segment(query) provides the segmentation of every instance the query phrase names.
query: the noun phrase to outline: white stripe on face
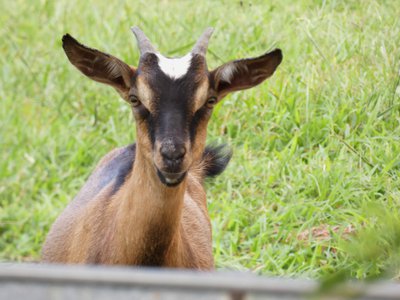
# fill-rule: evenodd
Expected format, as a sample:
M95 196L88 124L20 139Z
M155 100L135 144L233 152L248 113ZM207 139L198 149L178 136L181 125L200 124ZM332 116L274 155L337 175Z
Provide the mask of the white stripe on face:
M163 73L167 75L173 79L177 79L185 75L189 69L192 57L192 54L190 53L180 58L167 58L158 53L156 54L159 60L159 66Z

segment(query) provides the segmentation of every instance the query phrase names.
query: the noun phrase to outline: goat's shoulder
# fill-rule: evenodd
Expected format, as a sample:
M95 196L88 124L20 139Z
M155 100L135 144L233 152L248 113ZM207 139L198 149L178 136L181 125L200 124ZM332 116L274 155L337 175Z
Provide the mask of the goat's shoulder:
M103 188L108 187L111 183L112 187L110 191L112 195L115 194L123 184L126 178L131 171L135 160L136 144L131 144L131 145L114 149L104 156L97 165L80 191L73 201L75 205L81 205L94 198Z
M68 253L66 245L74 240L74 228L77 226L78 222L87 219L81 217L88 211L85 209L92 205L97 206L96 213L101 212L101 207L105 205L110 198L123 183L130 172L134 162L135 156L135 144L128 146L114 149L103 157L97 165L78 194L53 224L43 247L42 258L45 261L66 261ZM81 249L85 243L81 241ZM96 221L92 226L97 226ZM90 235L83 235L84 238Z

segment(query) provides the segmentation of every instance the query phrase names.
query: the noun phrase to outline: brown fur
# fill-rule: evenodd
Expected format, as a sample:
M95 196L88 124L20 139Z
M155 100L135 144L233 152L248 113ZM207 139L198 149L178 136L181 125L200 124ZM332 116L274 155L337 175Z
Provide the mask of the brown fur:
M209 269L213 267L211 231L210 221L207 212L205 191L202 186L202 179L195 168L179 186L171 188L162 185L153 170L142 157L141 150L138 148L132 173L116 194L111 194L112 187L111 183L104 187L99 192L94 190L92 195L86 194L84 198L78 196L68 207L53 225L43 249L43 261L63 263L86 263L150 265L187 268ZM122 150L117 148L104 157L94 172L92 176L106 168L111 159L115 157ZM90 178L87 184L91 184Z

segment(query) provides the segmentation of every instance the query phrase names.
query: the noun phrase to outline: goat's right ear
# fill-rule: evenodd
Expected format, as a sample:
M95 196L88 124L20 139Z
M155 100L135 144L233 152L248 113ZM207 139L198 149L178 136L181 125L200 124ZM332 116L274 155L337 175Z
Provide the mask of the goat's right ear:
M134 76L135 70L124 62L115 57L97 50L89 48L79 43L78 41L68 34L63 36L62 41L63 48L70 62L86 76L96 81L110 85L116 89L120 93L122 97L126 97L127 94L130 88L131 77Z
M236 60L227 63L217 68L210 73L213 83L219 99L221 99L229 93L232 92L251 88L259 84L272 75L281 62L283 57L280 49L276 49L259 57Z

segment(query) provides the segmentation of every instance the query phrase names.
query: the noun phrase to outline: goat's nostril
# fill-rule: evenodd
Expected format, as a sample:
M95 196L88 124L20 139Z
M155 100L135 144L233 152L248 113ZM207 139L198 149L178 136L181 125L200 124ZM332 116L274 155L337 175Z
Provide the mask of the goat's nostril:
M179 156L176 158L182 158L186 153L186 149L184 145L180 145L182 146L177 147L176 151L176 155Z
M162 155L164 159L173 160L178 160L183 158L186 153L186 149L184 145L163 145L160 150L161 154Z

